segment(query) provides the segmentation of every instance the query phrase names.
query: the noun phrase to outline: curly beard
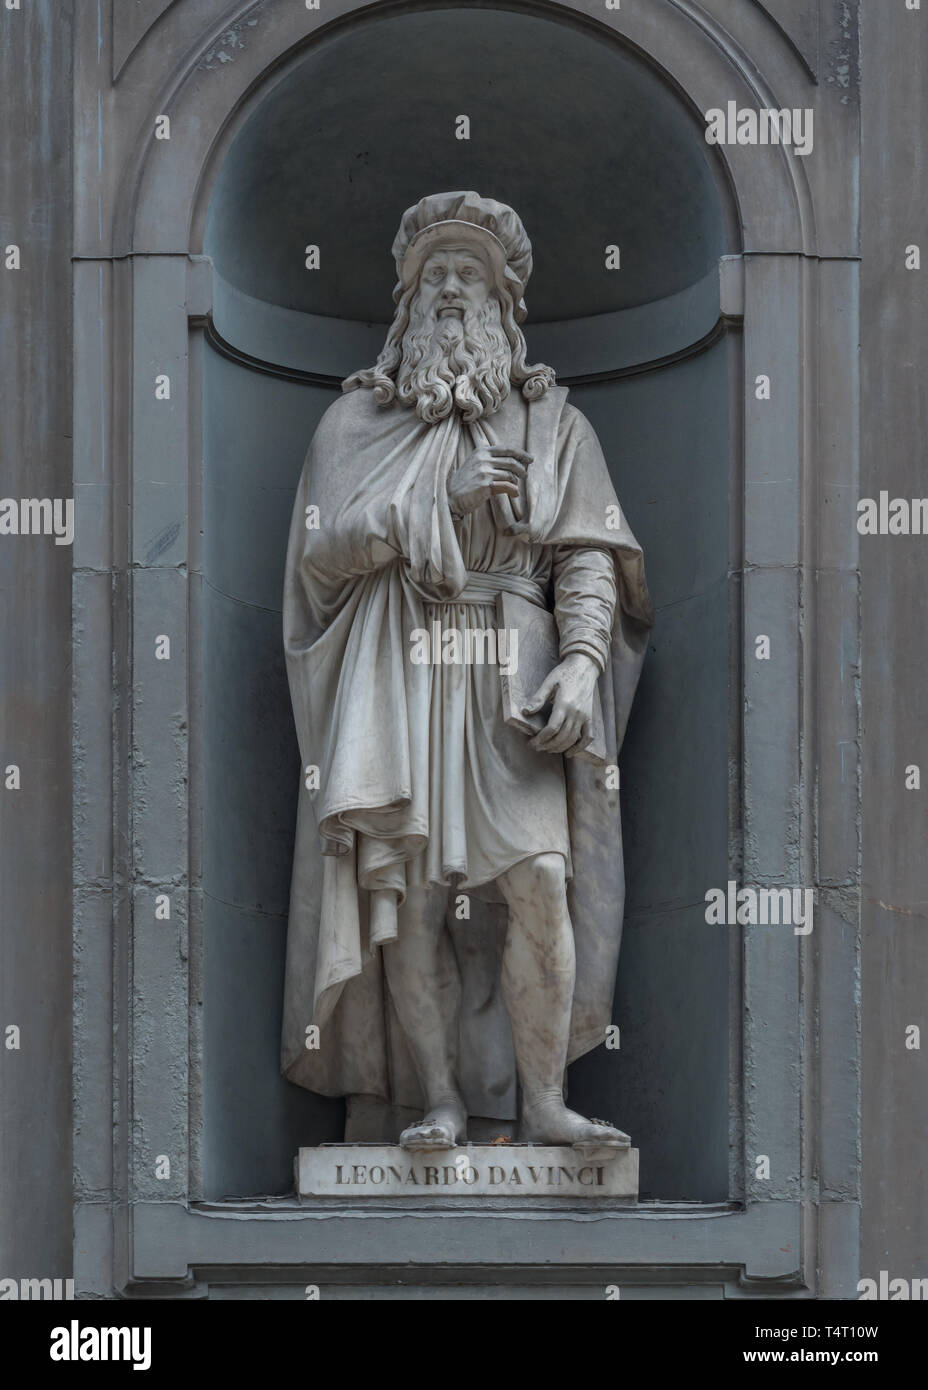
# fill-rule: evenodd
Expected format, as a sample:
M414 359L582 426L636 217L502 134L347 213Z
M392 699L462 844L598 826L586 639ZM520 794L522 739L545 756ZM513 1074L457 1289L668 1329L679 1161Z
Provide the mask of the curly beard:
M499 301L491 296L481 308L467 307L462 320L455 317L438 318L437 307L425 311L418 295L410 307L410 323L402 341L402 356L396 378L397 395L402 404L413 405L420 420L431 425L440 422L457 406L466 422L497 411L510 393L511 348L503 328Z

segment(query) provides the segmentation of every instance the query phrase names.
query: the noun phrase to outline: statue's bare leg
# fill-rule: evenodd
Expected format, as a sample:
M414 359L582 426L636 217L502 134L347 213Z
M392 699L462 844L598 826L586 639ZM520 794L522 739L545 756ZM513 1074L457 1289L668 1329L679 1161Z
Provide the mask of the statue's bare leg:
M525 859L497 879L509 908L509 922L502 964L502 982L511 1024L522 1095L520 1141L573 1146L588 1160L602 1160L629 1146L629 1137L610 1125L588 1119L567 1108L562 1097L575 978L575 955L573 933L567 906L565 864L561 854L548 853Z
M400 1137L401 1146L409 1150L432 1151L451 1148L465 1141L467 1116L457 1077L460 994L460 980L445 926L447 889L411 889L398 914L398 938L381 949L392 999L409 1045L426 1104L424 1120L405 1129Z

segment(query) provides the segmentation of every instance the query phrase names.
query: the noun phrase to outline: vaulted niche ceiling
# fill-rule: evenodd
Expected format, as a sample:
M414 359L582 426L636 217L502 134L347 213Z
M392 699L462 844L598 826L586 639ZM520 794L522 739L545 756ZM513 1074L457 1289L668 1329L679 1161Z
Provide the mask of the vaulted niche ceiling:
M427 193L466 188L511 204L520 212L534 245L535 269L527 298L530 321L550 321L620 310L673 294L702 278L725 248L719 199L700 125L647 65L584 28L498 9L442 9L362 21L321 43L273 90L239 133L220 172L211 202L205 248L222 277L249 295L290 309L369 322L389 322L394 274L389 251L404 209ZM606 271L603 252L610 243L621 247L621 270ZM313 242L321 248L321 270L306 270L303 249ZM470 117L471 139L455 139L455 117Z

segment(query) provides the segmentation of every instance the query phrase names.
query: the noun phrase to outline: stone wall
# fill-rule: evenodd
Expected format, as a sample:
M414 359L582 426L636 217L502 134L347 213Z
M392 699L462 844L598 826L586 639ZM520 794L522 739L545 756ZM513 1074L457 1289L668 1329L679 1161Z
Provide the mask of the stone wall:
M0 1049L1 1274L65 1276L72 1250L71 1106L72 868L78 968L74 1002L76 1263L84 1295L148 1285L182 1292L191 1267L225 1267L214 1296L248 1297L261 1266L302 1261L298 1231L257 1218L210 1222L184 1209L185 1168L169 1193L144 1176L148 1139L124 1104L131 1079L146 1122L182 1143L200 1097L187 1100L187 975L158 976L159 958L130 934L128 834L141 832L150 872L135 883L143 896L170 858L137 778L127 779L128 589L134 586L136 631L147 603L183 614L171 507L136 462L134 532L126 533L129 351L142 363L152 331L187 363L186 326L207 311L200 276L187 255L199 251L205 205L189 192L209 178L210 151L153 150L144 133L162 109L239 111L220 85L246 87L298 37L278 0L69 4L68 0L28 0L19 11L0 9L0 98L6 141L0 243L21 247L21 270L0 270L3 310L0 494L78 499L79 541L72 552L44 536L0 539L0 763L21 768L21 789L0 788L0 1026L21 1028L20 1049ZM786 1113L781 1156L791 1176L774 1194L751 1186L743 1234L757 1253L746 1278L792 1278L831 1296L853 1297L858 1275L923 1277L928 1224L923 1158L928 1120L923 1052L905 1048L905 1028L921 1024L927 980L924 793L905 789L905 767L920 763L926 710L922 537L860 538L860 633L857 629L856 495L923 495L926 395L918 378L926 306L923 274L905 270L905 248L922 236L926 13L896 0L862 0L861 239L856 230L858 49L853 0L707 0L681 8L731 32L791 104L814 104L828 155L809 161L807 190L764 222L774 164L741 210L748 265L748 317L766 328L748 347L747 380L800 319L810 353L794 447L807 462L797 489L802 544L785 566L773 552L748 579L749 603L801 593L804 648L770 690L750 688L745 737L788 705L796 738L747 766L748 854L780 841L787 868L813 875L822 901L821 931L765 1016L752 1009L744 1076L761 1098L745 1152ZM626 1223L623 1248L641 1288L658 1268L667 1297L722 1296L725 1267L746 1262L707 1219L688 1219L682 1243ZM397 1251L387 1222L371 1219L362 1241L316 1242L320 1260L342 1258L355 1291L386 1288ZM404 1255L421 1264L424 1286L474 1282L468 1266L499 1227L477 1220L447 1242L445 1272L430 1270L426 1220ZM682 73L687 62L680 7L654 19L626 5L609 19ZM166 1037L148 1060L125 1049L130 940L136 967L153 972L134 1019L135 1039L152 1039L150 1009L174 1009ZM800 1201L819 1212L802 1272L763 1254L798 1242ZM601 1232L564 1284L594 1290L614 1248ZM763 467L751 472L759 421L748 397L748 530L764 512ZM183 689L136 713L142 739L183 707ZM195 541L199 502L180 466L170 474ZM176 412L172 469L201 424ZM698 1255L706 1267L698 1282L671 1278L673 1260ZM861 252L862 391L857 415L857 257ZM539 1261L557 1261L559 1235L552 1222L533 1248ZM761 1003L757 963L730 1007ZM182 786L188 750L177 722L171 776ZM73 866L71 855L72 693L77 703ZM144 566L158 536L161 575L135 576L129 558ZM181 911L171 968L187 956L186 918ZM800 599L784 599L782 633L787 646ZM581 0L564 8L601 23L603 6ZM125 338L131 298L151 316ZM862 860L861 970L856 951L859 864ZM76 9L73 139L71 115L72 12ZM71 335L71 253L80 332ZM862 1156L863 1202L857 1228L857 1163ZM365 7L333 0L331 19ZM733 179L742 179L745 152L732 151ZM848 480L860 438L861 483ZM501 1266L498 1281L517 1291L517 1275ZM73 559L75 672L70 671ZM378 1271L364 1263L372 1246L383 1252ZM76 382L72 483L71 374ZM794 816L784 814L781 793L796 797ZM780 1043L763 1057L768 1026ZM136 1255L129 1258L130 1198Z

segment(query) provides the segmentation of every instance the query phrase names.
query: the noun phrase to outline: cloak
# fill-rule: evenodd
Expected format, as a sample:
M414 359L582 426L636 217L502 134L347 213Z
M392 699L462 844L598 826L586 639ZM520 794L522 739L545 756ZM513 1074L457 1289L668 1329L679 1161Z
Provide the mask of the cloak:
M467 428L456 411L435 426L425 425L408 406L378 407L368 388L345 393L326 412L311 443L295 500L286 565L283 620L286 661L303 772L318 767L318 785L300 794L290 900L281 1067L288 1080L326 1096L375 1097L389 1106L420 1107L419 1087L386 984L379 947L396 937L396 903L403 900L404 864L423 849L429 834L427 807L429 685L407 658L411 629L425 628L425 603L454 600L468 581L444 487ZM617 591L609 662L599 681L609 765L617 762L652 623L642 553L621 512L596 435L561 387L551 387L540 399L527 403L515 392L482 427L495 441L531 452L521 519L513 527L530 545L595 547L613 556ZM573 873L567 888L577 965L568 1062L603 1042L611 1015L625 899L619 791L607 786L606 768L566 757L567 812ZM515 1119L515 1065L498 983L498 958L505 927L505 906L491 890L453 946L463 986L461 1029L462 1087L471 1114ZM310 1024L319 1028L319 1046L307 1046ZM306 509L318 507L318 527Z

